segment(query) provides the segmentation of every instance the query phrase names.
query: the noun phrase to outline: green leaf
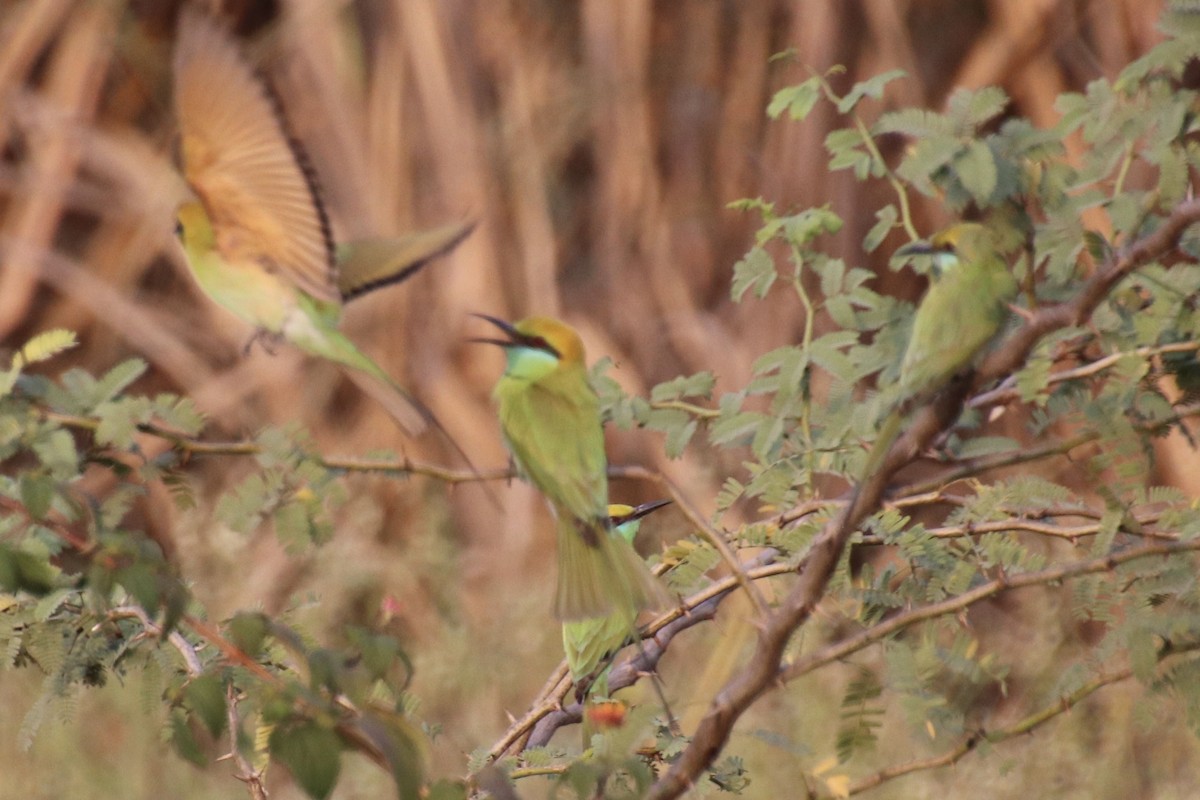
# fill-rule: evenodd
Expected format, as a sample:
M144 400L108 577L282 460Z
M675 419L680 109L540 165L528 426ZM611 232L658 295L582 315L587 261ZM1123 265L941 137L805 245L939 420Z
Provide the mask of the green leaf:
M792 120L803 120L811 111L820 97L820 78L814 77L797 85L786 87L776 92L768 105L767 113L770 118L777 119L786 111Z
M709 438L715 444L730 444L745 437L750 436L764 418L760 412L741 412L730 416L722 416L710 427Z
M698 422L686 412L678 409L654 409L649 414L646 421L647 427L661 432L666 435L665 449L669 458L679 458L697 429Z
M748 290L753 290L755 295L761 299L765 296L777 278L777 271L774 261L766 251L759 247L753 247L743 259L735 263L731 294L734 301L739 302Z
M697 419L690 418L682 425L674 425L666 431L666 436L664 447L666 455L671 459L677 459L681 457L688 444L693 437L698 425Z
M318 543L324 538L311 512L315 510L307 503L293 500L283 504L273 513L273 520L276 536L290 554L297 554L303 552L314 543Z
M19 480L21 500L32 519L43 520L49 511L56 492L56 482L44 475L31 472L20 476Z
M955 165L958 171L960 180L979 205L986 205L996 187L997 169L995 158L989 146L984 141L974 140L967 147L955 160Z
M192 731L183 712L177 709L170 716L170 740L177 754L182 758L200 767L206 767L207 760Z
M959 89L953 92L947 102L947 116L959 123L961 132L965 134L973 134L976 128L1003 112L1009 101L1005 92L997 86L988 86L975 90Z
M956 455L960 458L967 459L1015 451L1020 447L1019 443L1009 437L995 436L983 436L967 439L958 449Z
M152 614L158 609L161 597L159 576L155 567L145 561L137 561L116 571L115 579L142 607Z
M59 570L49 562L49 557L17 549L5 543L0 543L0 589L9 592L24 591L36 596L41 596L47 594L55 589Z
M703 372L688 376L680 376L657 385L651 391L650 400L654 403L666 402L693 397L710 398L715 382L715 378L711 372Z
M406 718L396 715L365 714L358 722L357 726L373 744L376 750L383 755L390 768L401 800L422 800L421 785L423 778L423 737Z
M224 731L227 722L225 685L221 677L213 673L206 673L193 678L184 686L184 697L187 705L205 725L214 738L218 736Z
M893 69L856 84L850 90L837 104L838 112L844 114L849 113L865 96L877 99L881 97L884 89L888 83L906 76L905 70Z
M1144 684L1148 684L1153 680L1158 661L1155 639L1150 630L1142 627L1136 627L1128 632L1127 643L1129 651L1130 664L1137 679Z
M786 240L793 244L804 245L821 235L837 233L843 227L843 222L840 217L826 206L806 209L799 213L781 218L782 228Z
M143 421L146 404L142 398L117 401L108 401L97 404L93 411L98 420L95 436L98 443L124 449L133 445L138 423Z
M892 133L905 135L917 139L921 139L936 135L941 136L951 136L954 132L954 126L941 115L926 109L909 108L883 114L872 128L872 133L876 135Z
M99 381L97 387L97 402L110 401L145 373L148 367L148 363L139 358L131 358L113 367Z
M897 209L894 204L890 204L879 210L875 214L877 221L868 232L864 238L863 247L866 252L873 252L877 249L896 226L899 216Z
M310 797L322 800L330 794L336 783L340 770L341 741L333 730L314 721L305 720L276 726L269 737L269 749L273 757L285 765L300 786Z
M269 622L266 616L259 612L238 612L227 624L227 629L230 640L244 653L251 658L257 658L261 651L262 646L269 629Z
M32 449L54 477L61 479L70 479L77 476L79 468L79 457L73 437L67 430L55 429L39 437L32 445Z
M63 329L53 329L37 335L28 341L21 350L19 357L24 364L31 364L47 360L60 353L77 345L76 333Z

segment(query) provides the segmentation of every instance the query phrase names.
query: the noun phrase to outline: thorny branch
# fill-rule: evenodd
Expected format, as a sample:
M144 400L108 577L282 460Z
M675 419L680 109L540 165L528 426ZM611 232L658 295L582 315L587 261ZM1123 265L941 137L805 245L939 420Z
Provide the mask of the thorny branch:
M1134 673L1130 666L1097 676L1083 685L1012 724L996 729L969 733L951 748L940 755L888 767L851 784L848 791L850 795L858 794L876 787L889 780L920 771L952 765L973 750L982 742L995 745L1028 733L1072 709L1095 692L1106 687L1129 679ZM1184 646L1165 646L1158 652L1158 659L1160 664L1168 658L1196 650L1196 645L1191 644Z
M952 383L934 402L918 410L910 420L907 431L895 442L878 471L857 487L856 503L845 507L825 526L798 567L799 579L777 609L766 619L758 631L757 644L749 662L718 691L689 744L674 763L651 788L648 797L658 800L678 797L690 787L722 751L739 717L776 682L786 644L795 630L806 622L825 591L843 550L861 520L877 508L893 473L916 456L936 435L949 427L961 412L970 387L968 380ZM1186 227L1200 220L1200 200L1191 200L1179 205L1157 230L1114 256L1085 281L1076 296L1068 302L1039 308L991 354L980 365L973 378L978 386L1005 377L1020 368L1041 338L1058 329L1084 323L1112 289L1126 275L1175 248Z

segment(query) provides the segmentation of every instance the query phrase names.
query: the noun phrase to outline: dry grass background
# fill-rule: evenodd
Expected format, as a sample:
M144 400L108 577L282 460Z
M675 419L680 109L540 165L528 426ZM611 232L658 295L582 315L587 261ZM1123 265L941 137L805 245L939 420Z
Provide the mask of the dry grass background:
M822 139L837 122L825 107L803 124L768 121L763 110L773 91L838 63L848 66L843 86L897 66L910 73L877 108L939 104L954 87L1003 86L1017 113L1050 125L1055 95L1116 71L1155 43L1159 4L1142 0L670 0L349 0L229 1L219 5L273 81L320 177L338 236L390 234L463 217L480 221L465 245L406 285L378 292L348 306L343 327L429 405L480 466L501 465L504 456L488 396L502 357L466 339L483 331L472 310L514 319L532 313L558 314L582 330L591 359L613 356L616 377L633 392L680 374L715 369L719 392L743 386L757 355L798 339L802 311L786 291L739 307L728 299L732 264L748 246L755 220L724 208L731 199L761 195L787 209L829 203L848 223L829 246L854 264L869 263L858 245L886 191L826 170ZM50 326L79 331L73 362L97 372L135 354L153 366L136 390L186 392L208 413L213 437L246 437L266 424L302 423L328 453L356 454L383 447L453 464L436 436L409 442L334 369L290 351L241 353L250 332L196 292L174 247L169 64L175 3L152 0L30 0L0 5L0 338L7 348ZM472 485L451 489L423 479L351 478L334 543L301 558L284 554L269 530L251 538L232 534L198 511L177 512L165 493L151 493L138 512L177 560L214 616L247 606L292 610L319 632L374 614L384 593L401 599L401 623L417 660L424 715L448 730L434 756L443 773L462 769L461 753L490 742L557 663L557 630L547 615L554 560L547 516L531 490L500 486L501 511ZM110 790L99 778L79 788L21 771L11 735L24 710L20 675L0 679L0 768L0 797L97 796L236 795L238 788L217 768L206 782L188 781L188 767L155 759L153 717L125 718L99 703L74 731L44 734L33 752L44 765L80 752L97 765L113 760L134 765ZM737 461L696 444L681 461L666 462L654 434L613 432L611 461L648 464L671 475L704 511ZM797 720L784 702L799 686L768 698L747 729L783 730L819 753L830 752L832 737L812 715ZM748 753L757 792L772 784L794 788L793 756L746 735L734 745ZM222 459L192 465L196 495L209 500L245 475L250 466ZM1130 764L1139 741L1132 732L1091 749L1071 739L1054 765L1116 747L1115 763ZM994 764L928 779L950 787L998 777ZM668 540L686 533L682 517L665 514L645 526ZM650 500L651 487L617 481L613 499ZM922 204L916 215L926 231L945 221L936 205ZM1111 796L1134 796L1148 785L1134 770ZM1069 782L1087 775L1056 767L1056 795L1073 796ZM1095 713L1121 718L1119 697ZM903 737L884 747L905 755ZM767 61L789 47L796 58ZM707 634L695 633L693 659ZM106 491L98 474L87 489Z

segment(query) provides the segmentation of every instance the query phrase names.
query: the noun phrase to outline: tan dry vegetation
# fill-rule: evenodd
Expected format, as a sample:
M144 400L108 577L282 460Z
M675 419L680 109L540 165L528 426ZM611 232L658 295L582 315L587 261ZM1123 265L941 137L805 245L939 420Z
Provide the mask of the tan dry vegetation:
M501 366L499 353L466 341L483 331L472 310L514 319L534 312L560 315L582 330L591 358L613 357L616 377L633 392L680 374L712 369L721 392L743 386L758 355L799 338L802 309L786 291L740 306L728 299L732 265L749 244L755 219L724 208L734 198L762 196L788 209L829 203L848 223L829 247L852 263L882 266L858 246L887 190L827 171L822 139L836 121L827 105L802 124L769 121L763 111L773 91L838 63L848 66L839 87L898 66L910 72L875 109L941 102L954 87L999 84L1013 97L1013 111L1044 125L1055 119L1054 96L1115 72L1154 43L1159 4L1141 0L651 1L446 0L233 2L222 4L282 97L290 122L315 162L338 236L384 235L464 217L479 220L477 230L455 253L409 282L353 302L343 324L353 339L427 403L480 466L500 466L505 459L487 393ZM456 463L436 435L410 442L335 369L287 349L242 355L249 331L197 293L174 246L169 63L175 2L31 0L0 5L0 338L7 347L54 325L76 329L82 343L70 360L95 372L137 355L153 366L136 390L186 392L210 416L212 437L243 438L265 425L302 424L329 454L362 454L382 447L432 461ZM322 611L296 611L319 631L374 614L384 593L401 599L401 622L418 661L424 717L446 726L437 768L461 770L461 752L489 742L532 695L558 659L557 630L547 615L553 564L547 515L530 489L500 485L498 510L477 487L361 477L350 479L334 543L301 557L287 556L267 529L251 539L229 533L196 511L176 511L165 491L152 489L138 510L216 616L244 607L291 608L318 594ZM721 480L739 465L696 444L680 461L667 462L653 433L612 433L610 460L649 465L673 477L706 514ZM211 500L245 474L249 466L224 458L193 463L196 496ZM760 723L804 729L774 695ZM618 480L614 500L650 500L655 487ZM687 532L680 514L646 525L668 540ZM946 221L936 204L921 201L915 214L926 231ZM824 736L791 731L820 753L830 748ZM85 489L101 495L107 487L98 477ZM898 292L920 291L889 275ZM795 58L767 61L789 47Z

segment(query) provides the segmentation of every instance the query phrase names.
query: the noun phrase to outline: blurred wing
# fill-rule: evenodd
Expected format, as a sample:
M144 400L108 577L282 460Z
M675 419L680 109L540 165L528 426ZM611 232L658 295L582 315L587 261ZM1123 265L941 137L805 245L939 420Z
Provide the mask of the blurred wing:
M456 223L425 231L419 231L395 238L368 239L340 244L337 249L338 258L337 279L343 299L347 301L379 288L406 280L431 261L452 251L474 229L474 223Z
M217 247L226 258L252 259L281 274L309 295L328 302L339 302L329 225L301 151L289 137L276 107L263 82L246 63L231 36L204 14L187 8L181 16L174 65L174 92L185 178L207 208L217 235Z

